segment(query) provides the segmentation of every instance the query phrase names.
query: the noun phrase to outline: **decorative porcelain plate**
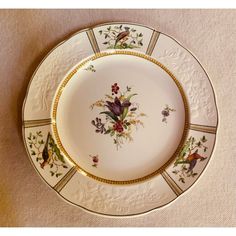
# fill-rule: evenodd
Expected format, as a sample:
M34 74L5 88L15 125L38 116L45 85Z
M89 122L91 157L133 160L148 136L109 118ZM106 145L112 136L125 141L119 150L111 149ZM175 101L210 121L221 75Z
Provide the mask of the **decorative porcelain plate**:
M213 88L206 73L196 58L173 38L148 27L130 23L108 23L80 31L63 42L51 51L41 63L32 77L23 106L23 135L26 148L32 164L48 185L67 201L92 212L116 216L126 216L144 213L164 206L176 199L194 184L204 170L210 159L215 143L218 120L217 110Z

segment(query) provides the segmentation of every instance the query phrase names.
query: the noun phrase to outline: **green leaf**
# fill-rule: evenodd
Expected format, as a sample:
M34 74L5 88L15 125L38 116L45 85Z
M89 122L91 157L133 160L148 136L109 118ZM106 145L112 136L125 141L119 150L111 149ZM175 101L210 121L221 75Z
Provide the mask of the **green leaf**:
M198 148L199 147L201 146L201 142L199 141L197 144Z
M37 142L40 144L44 144L44 142L45 141L41 140Z
M139 37L142 37L144 35L141 33L140 32Z
M62 175L62 173L58 173L57 172L56 177L60 177L58 176Z
M203 143L207 141L206 136L205 138L205 134L201 139L201 140Z
M105 112L100 112L100 114L105 114L113 119L113 120L118 121L118 119L112 112L108 111L103 111Z
M114 136L115 132L113 129L110 133L110 136Z
M134 96L139 94L134 93L136 94L133 94L129 95L126 99L127 101L131 101L129 100Z
M52 171L50 171L52 177L53 175L54 177L54 172Z
M186 154L189 149L191 141L191 139L187 140L189 141L186 141L185 145L183 147L180 152L178 156L178 159L177 160L184 158Z
M100 30L99 32L100 36L102 34L102 30Z
M109 43L107 42L102 43L105 45Z
M30 131L28 139L31 140L32 134Z
M69 168L65 165L63 165L63 168Z
M31 153L31 155L36 155L35 151L32 150Z
M121 120L124 120L128 113L128 107L125 107L123 112L121 116Z
M112 131L109 129L107 130L106 130L104 134L108 134Z
M124 120L128 113L129 108L127 107L125 107L122 116L121 114L121 119ZM130 99L134 96L138 94L132 94L128 96L125 100L126 101L130 101Z
M185 165L181 168L184 168L182 169L186 171L187 169Z
M64 158L61 154L60 151L54 141L51 135L50 136L50 141L53 151L61 162L65 163Z
M56 151L55 152L58 158L61 162L65 163L64 158L61 154L59 149L56 147Z

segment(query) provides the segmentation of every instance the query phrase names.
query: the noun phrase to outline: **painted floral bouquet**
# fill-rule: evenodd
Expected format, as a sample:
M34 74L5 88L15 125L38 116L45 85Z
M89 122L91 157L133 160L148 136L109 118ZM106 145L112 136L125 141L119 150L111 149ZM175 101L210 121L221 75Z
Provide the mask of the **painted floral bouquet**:
M91 123L95 128L95 132L106 135L109 134L113 139L114 143L118 149L120 147L124 144L124 141L132 141L133 139L131 135L133 128L138 129L139 126L143 126L143 122L139 118L147 115L139 112L139 104L131 101L133 97L137 95L136 93L131 93L131 87L127 86L125 91L121 93L120 88L116 82L111 87L111 95L107 94L106 93L105 98L97 101L91 105L91 109L98 108L101 110L99 114L100 116L91 121ZM105 117L105 119L102 118Z

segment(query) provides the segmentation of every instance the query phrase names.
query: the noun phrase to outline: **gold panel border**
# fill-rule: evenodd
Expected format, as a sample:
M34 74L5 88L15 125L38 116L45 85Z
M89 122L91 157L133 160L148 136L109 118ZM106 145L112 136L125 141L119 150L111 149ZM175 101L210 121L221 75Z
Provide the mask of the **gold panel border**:
M152 34L151 38L149 42L148 49L147 47L146 54L150 56L151 56L153 52L155 47L160 35L160 32L154 30Z
M189 129L192 130L200 132L208 133L212 134L216 134L217 129L218 128L214 126L210 126L195 124L190 124Z
M45 119L31 120L24 120L23 123L23 127L26 128L30 128L37 127L41 126L50 125L52 122L51 118L47 118L49 119Z
M177 183L172 179L168 173L164 170L165 171L161 172L161 174L163 178L172 190L176 195L176 196L180 196L183 192L183 191Z
M62 178L62 179L52 188L58 192L62 192L61 191L71 179L75 174L77 171L76 167L72 167Z

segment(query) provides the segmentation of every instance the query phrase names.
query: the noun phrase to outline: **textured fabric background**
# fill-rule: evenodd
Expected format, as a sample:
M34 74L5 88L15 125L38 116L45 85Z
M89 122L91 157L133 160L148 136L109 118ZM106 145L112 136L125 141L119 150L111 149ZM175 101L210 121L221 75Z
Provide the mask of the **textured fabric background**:
M236 226L236 124L236 14L236 10L0 10L0 82L0 220L0 226ZM217 142L213 157L205 173L191 189L176 201L163 209L152 212L146 215L127 219L122 219L103 217L90 214L65 202L57 196L55 192L49 189L36 173L29 161L23 145L21 131L21 109L27 86L31 76L36 67L46 54L50 50L59 42L78 30L99 23L108 21L130 21L148 25L173 36L193 52L198 57L210 76L216 93L220 118Z

